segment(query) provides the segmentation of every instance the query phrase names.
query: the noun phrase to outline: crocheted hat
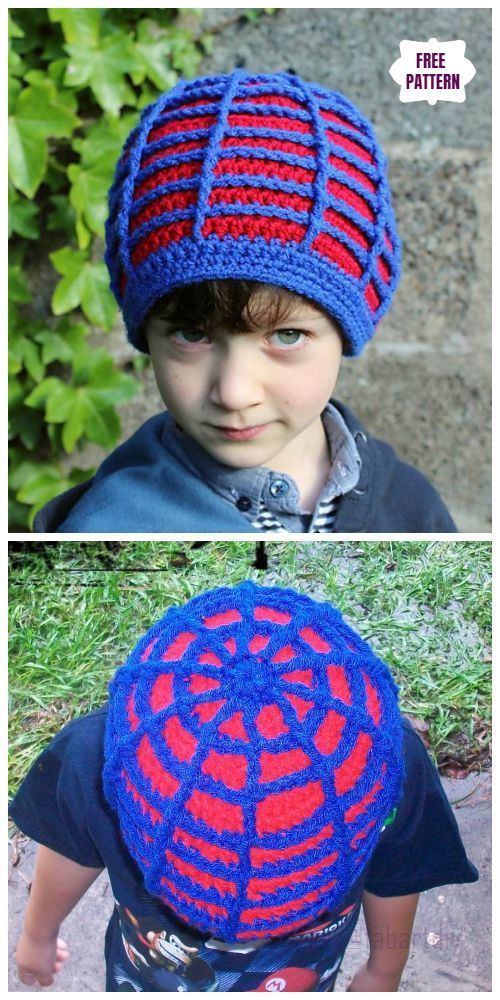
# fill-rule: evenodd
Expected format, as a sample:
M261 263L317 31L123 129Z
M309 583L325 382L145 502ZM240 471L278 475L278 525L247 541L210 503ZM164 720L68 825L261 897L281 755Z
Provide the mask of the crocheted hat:
M390 303L399 278L401 250L392 209L384 159L372 127L355 106L342 95L285 73L250 75L236 69L232 74L180 82L143 112L140 122L127 139L110 192L106 258L112 289L122 310L131 342L140 349L148 351L140 326L156 301L175 288L209 279L238 278L279 285L314 301L339 323L344 333L344 354L358 355Z
M171 609L142 639L111 682L105 749L104 787L107 800L117 812L125 843L142 871L147 890L167 904L184 922L229 941L284 935L307 924L320 913L340 903L370 858L387 817L399 799L403 776L401 723L397 703L397 688L387 668L333 608L288 589L259 587L248 581L237 587L217 589L199 596L180 609Z

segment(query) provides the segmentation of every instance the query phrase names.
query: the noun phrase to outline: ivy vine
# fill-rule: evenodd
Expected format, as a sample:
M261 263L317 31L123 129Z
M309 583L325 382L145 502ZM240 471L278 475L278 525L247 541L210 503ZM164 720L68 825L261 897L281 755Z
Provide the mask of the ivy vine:
M9 459L9 528L15 531L30 528L36 512L50 499L93 473L67 461L67 457L89 442L111 449L120 437L120 423L116 408L135 395L140 385L135 375L120 370L104 349L89 349L88 337L93 327L110 332L118 315L102 256L108 191L123 142L137 120L140 110L183 77L195 77L202 58L211 52L218 29L198 33L184 26L187 13L194 22L202 11L182 9L10 8L9 15ZM40 308L48 269L56 281L49 309ZM240 15L252 20L274 8L244 9Z

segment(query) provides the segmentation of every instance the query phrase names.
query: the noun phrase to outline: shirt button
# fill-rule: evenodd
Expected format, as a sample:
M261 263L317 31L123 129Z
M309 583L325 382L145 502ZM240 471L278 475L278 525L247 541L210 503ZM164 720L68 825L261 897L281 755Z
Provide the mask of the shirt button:
M237 508L241 511L246 512L250 510L252 506L252 503L249 497L243 495L239 497L236 503Z
M285 495L289 490L289 486L287 482L281 479L274 479L269 488L269 491L272 496L276 498Z

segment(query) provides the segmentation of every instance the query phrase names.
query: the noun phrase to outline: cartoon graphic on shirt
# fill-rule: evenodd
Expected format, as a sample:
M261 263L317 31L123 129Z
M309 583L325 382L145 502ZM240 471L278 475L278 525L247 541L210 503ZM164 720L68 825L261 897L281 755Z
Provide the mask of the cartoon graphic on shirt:
M186 934L187 941L177 933L159 926L156 917L147 915L138 917L115 900L125 954L151 990L158 991L184 991L188 990L211 991L217 989L217 980L212 968L209 964L199 957L199 948L191 942ZM143 987L125 973L125 978L134 990L143 991ZM120 985L124 985L124 969L115 969L115 979Z

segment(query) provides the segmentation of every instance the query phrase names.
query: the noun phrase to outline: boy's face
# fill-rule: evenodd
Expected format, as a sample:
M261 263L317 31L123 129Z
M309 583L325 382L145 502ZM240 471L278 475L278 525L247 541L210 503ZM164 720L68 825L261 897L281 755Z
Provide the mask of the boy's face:
M287 312L286 320L273 327L266 325L266 303L269 311L271 293L263 289L251 301L252 322L248 331L242 332L217 328L208 334L197 329L180 326L166 316L151 316L146 325L146 335L158 386L163 400L181 428L212 456L225 465L236 468L267 466L281 472L294 474L298 464L317 460L319 441L324 449L324 437L320 415L331 396L336 383L342 352L341 335L333 320L307 302L298 298Z

